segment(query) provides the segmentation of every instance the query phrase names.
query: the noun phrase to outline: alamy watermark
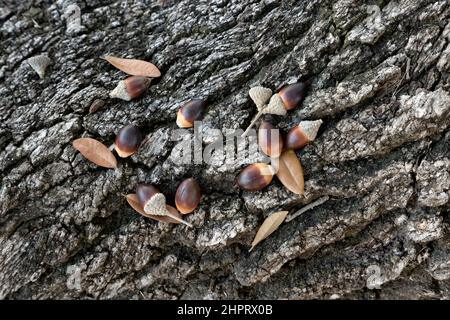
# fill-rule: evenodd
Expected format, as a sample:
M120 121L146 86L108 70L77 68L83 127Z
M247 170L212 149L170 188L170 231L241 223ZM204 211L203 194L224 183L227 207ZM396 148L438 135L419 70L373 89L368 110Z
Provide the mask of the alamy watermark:
M220 130L216 129L209 129L207 138L212 141L208 144L204 144L204 138L203 125L202 121L195 121L193 129L177 129L172 131L171 140L178 142L173 150L170 158L173 163L177 165L198 164L207 164L210 166L226 166L231 169L237 166L235 164L252 163L256 159L261 162L270 164L273 170L267 172L267 175L273 175L274 171L277 172L278 166L278 158L272 158L265 155L261 149L261 143L265 143L267 148L273 149L280 147L277 143L280 138L280 133L278 129L261 129L260 134L266 137L263 142L258 143L256 130L252 129L246 137L241 136L245 132L241 129Z

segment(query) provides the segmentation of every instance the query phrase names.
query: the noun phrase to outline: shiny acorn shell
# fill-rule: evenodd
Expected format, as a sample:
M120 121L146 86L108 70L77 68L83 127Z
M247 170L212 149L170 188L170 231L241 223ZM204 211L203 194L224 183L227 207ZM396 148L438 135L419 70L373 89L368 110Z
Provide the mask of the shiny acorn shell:
M201 198L201 193L200 186L194 178L190 178L185 180L178 186L175 197L175 201L177 209L183 214L188 214L195 210L198 206L200 202Z
M115 147L116 151L120 157L125 158L130 156L135 153L138 149L142 141L142 136L139 128L131 124L120 129L116 137L115 142Z
M269 165L265 163L256 163L248 166L240 172L237 178L237 185L242 189L251 191L255 191L260 190L264 188L269 185L272 180L274 172L273 168Z

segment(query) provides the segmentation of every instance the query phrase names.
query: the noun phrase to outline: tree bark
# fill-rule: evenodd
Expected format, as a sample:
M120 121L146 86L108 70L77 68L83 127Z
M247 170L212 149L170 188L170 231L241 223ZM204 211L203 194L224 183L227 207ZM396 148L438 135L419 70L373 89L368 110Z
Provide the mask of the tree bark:
M85 299L241 299L254 298L317 299L450 298L450 236L449 232L450 184L450 5L448 1L411 0L366 2L355 0L325 1L186 0L180 1L30 1L8 0L0 5L0 299L80 298ZM177 110L182 102L198 97L209 100L202 128L204 148L215 140L213 129L245 129L257 111L247 94L252 85L262 85L275 91L284 84L305 80L310 88L301 108L268 119L285 131L302 120L324 120L316 140L298 152L306 177L305 196L298 196L285 189L276 178L268 188L253 193L237 189L234 177L247 165L260 159L259 154L227 163L219 157L212 163L177 164L174 159L182 141L172 141ZM126 202L123 194L133 193L137 183L146 181L159 187L172 205L178 183L191 176L198 180L204 193L200 207L186 218L195 228L157 222L140 216ZM84 159L70 144L78 137L92 137L110 146L120 128L131 123L138 125L147 138L136 155L119 161L118 170L101 169ZM99 58L107 54L149 60L159 67L162 73L143 97L129 102L108 98L108 92L127 76ZM325 195L330 199L286 223L249 253L250 244L264 218L274 211L287 210L292 214ZM44 53L53 61L41 80L27 62L27 58ZM74 3L81 9L81 25L69 25L71 18L63 13ZM105 100L105 106L93 114L88 110L95 99Z

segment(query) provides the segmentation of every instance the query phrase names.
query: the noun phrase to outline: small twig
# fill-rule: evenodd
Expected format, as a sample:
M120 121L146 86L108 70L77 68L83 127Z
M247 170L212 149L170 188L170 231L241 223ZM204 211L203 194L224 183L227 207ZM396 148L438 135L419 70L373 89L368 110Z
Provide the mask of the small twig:
M329 200L329 196L324 196L313 202L303 207L299 210L293 214L288 216L285 221L286 222L288 222L294 219L302 214L307 211L311 209L324 203Z

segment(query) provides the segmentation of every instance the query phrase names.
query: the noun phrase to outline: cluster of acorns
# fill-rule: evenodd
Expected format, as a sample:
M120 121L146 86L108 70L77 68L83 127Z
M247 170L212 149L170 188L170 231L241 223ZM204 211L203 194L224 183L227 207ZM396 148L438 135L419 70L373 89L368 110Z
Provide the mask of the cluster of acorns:
M186 214L193 212L199 204L201 199L201 193L199 185L194 178L188 178L178 186L175 197L175 204L178 210L166 204L166 197L155 187L148 184L139 184L136 189L136 194L127 196L127 200L134 209L145 216L156 220L177 223L183 223L191 227L193 226L182 219L179 213ZM128 125L119 130L115 140L114 147L117 153L121 158L125 158L129 157L137 152L142 142L142 135L138 127L134 125ZM168 217L172 219L162 219L159 217Z
M237 177L237 185L241 188L247 190L260 190L269 185L275 172L282 184L294 193L303 194L303 171L299 160L293 150L299 149L314 140L322 121L302 121L288 132L285 138L278 134L276 141L272 141L272 130L277 130L270 122L262 121L258 133L258 140L261 150L268 156L279 161L277 170L265 163L255 163L245 168ZM166 197L154 186L147 184L139 184L136 189L136 193L127 196L128 203L137 211L145 216L161 221L191 225L182 219L180 213L185 214L193 212L199 204L201 199L200 187L194 178L190 178L183 181L177 189L175 197L176 209L166 203ZM121 70L132 75L124 80L119 81L118 85L110 92L110 97L129 101L142 95L148 88L153 77L160 77L160 72L153 64L140 60L119 58L107 55L105 59ZM255 87L250 89L249 94L259 112L243 135L244 137L262 114L286 115L287 111L296 108L303 102L306 92L306 85L302 82L286 86L273 96L270 89L262 87ZM74 147L80 151L86 158L102 166L113 168L117 166L116 159L108 148L98 141L88 138L83 138L74 143ZM115 140L114 148L120 157L125 158L130 156L137 152L142 142L143 138L139 128L131 124L119 130ZM193 127L195 121L201 120L206 106L205 100L199 99L192 99L181 106L177 114L176 124L181 128L188 128Z
M314 140L321 124L322 120L314 121L302 121L296 126L289 130L284 139L277 129L270 122L262 121L258 131L258 141L261 151L268 156L279 160L279 166L276 171L271 165L264 163L259 163L251 164L241 171L237 178L237 183L241 189L252 191L261 190L270 184L275 173L283 184L291 191L297 194L303 194L303 171L300 163L294 151L303 147L310 142ZM278 93L273 95L270 89L258 86L250 89L249 94L259 112L242 136L245 136L253 125L262 114L286 115L287 111L294 109L301 105L304 99L306 91L306 86L303 82L284 86ZM271 131L276 129L275 141L272 141L274 136Z
M201 193L200 186L194 178L188 178L178 186L175 197L175 205L177 209L171 206L166 204L166 197L155 187L149 184L138 184L136 188L136 193L127 195L127 201L136 211L147 217L160 221L175 223L182 223L191 227L191 224L183 220L180 214L187 214L193 212L199 205L201 198ZM116 87L110 93L110 97L130 101L141 96L146 92L150 85L152 78L161 76L159 70L152 64L146 61L131 59L124 59L112 56L105 56L106 60L121 70L131 75L124 80L120 80ZM125 158L129 157L137 152L143 140L143 136L137 126L130 124L120 129L115 139L114 148L121 158ZM182 105L178 113L177 122L178 126L185 128L193 126L194 121L198 120L202 117L205 103L202 99L194 99ZM81 150L83 155L92 161L99 163L97 159L102 157L91 157L95 150L89 151ZM88 148L101 146L101 149L106 149L99 141L94 144L89 144ZM115 162L114 156L109 152L109 158L112 158L113 165ZM108 162L107 167L115 167Z

